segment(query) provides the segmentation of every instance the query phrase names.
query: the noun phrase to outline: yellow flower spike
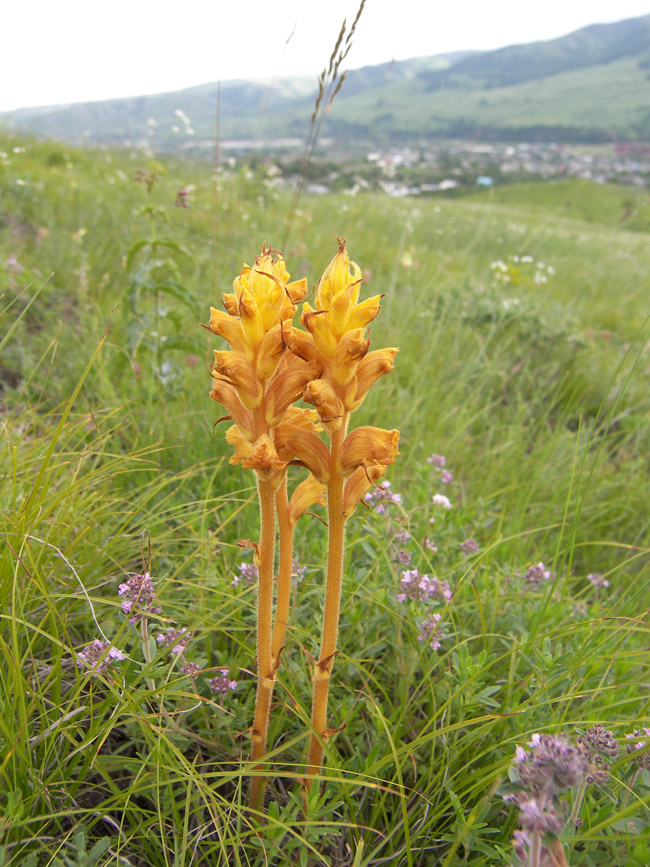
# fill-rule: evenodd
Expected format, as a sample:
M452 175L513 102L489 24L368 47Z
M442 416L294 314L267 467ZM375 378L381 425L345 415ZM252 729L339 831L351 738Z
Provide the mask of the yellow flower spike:
M253 445L243 435L237 425L233 425L226 431L225 438L230 445L234 447L234 453L229 459L229 463L233 465L240 464L243 460L248 459L253 449Z
M216 335L224 338L230 345L233 351L238 352L247 356L248 360L252 361L255 357L245 336L239 318L217 310L211 306L210 313L209 330Z
M348 475L358 467L375 463L385 466L392 464L398 454L399 430L386 430L369 426L362 426L352 431L345 439L342 446L338 462L340 470L344 475Z
M344 400L346 410L353 411L361 405L371 387L378 378L394 370L394 360L399 349L392 347L373 351L368 353L360 362L357 367L354 383L354 389L346 389Z
M300 398L306 385L320 373L320 366L315 362L306 362L287 351L282 357L277 369L276 375L268 387L264 399L264 418L269 427L274 427L281 422L289 406Z
M289 501L289 520L291 527L295 527L301 515L314 505L326 505L326 486L320 482L310 473L308 477L296 487Z
M366 493L385 473L386 467L380 464L373 464L367 467L362 466L357 468L347 480L344 488L343 501L343 513L346 518L351 516Z
M280 458L288 462L294 459L309 469L320 483L327 485L330 477L330 453L328 448L314 432L296 428L291 425L281 425L275 429L275 445Z
M254 366L242 355L235 352L214 350L215 359L214 364L216 371L229 380L237 389L241 400L245 407L252 410L258 407L262 401L264 392L263 386L259 381Z
M209 396L224 407L239 429L244 437L253 443L254 437L254 422L252 414L240 401L236 388L232 384L216 376L214 380L212 389Z
M331 433L339 429L342 425L345 411L342 401L336 394L331 385L320 378L309 382L304 391L303 396L304 401L315 407L326 430Z
M253 469L261 480L270 482L275 489L280 484L288 462L280 459L275 446L268 434L262 434L255 442L248 456L242 460L242 468Z
M332 364L332 371L334 379L339 383L343 385L347 383L355 373L359 363L368 352L371 340L364 338L364 328L356 328L344 334L337 345Z

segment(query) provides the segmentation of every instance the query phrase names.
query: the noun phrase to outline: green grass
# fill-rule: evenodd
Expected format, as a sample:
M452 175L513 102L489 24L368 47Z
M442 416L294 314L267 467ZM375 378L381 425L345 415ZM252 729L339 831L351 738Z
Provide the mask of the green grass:
M296 585L293 615L271 719L272 778L268 822L262 829L246 809L248 737L254 698L254 588L231 582L244 558L236 540L257 537L253 479L229 464L217 407L208 399L210 354L217 341L197 326L264 241L279 244L290 202L261 175L171 163L148 195L132 178L143 157L11 139L0 145L12 161L0 174L1 353L0 574L0 804L0 864L80 864L95 844L99 864L178 865L202 864L485 865L509 864L516 810L499 796L515 750L538 731L570 736L600 721L620 738L648 720L649 356L647 234L617 219L626 189L576 188L576 198L560 186L496 191L493 198L416 203L369 196L303 197L284 251L293 277L315 282L335 251L334 235L346 235L351 255L366 272L366 294L386 293L372 332L373 347L400 345L395 372L380 381L354 421L401 429L400 455L388 477L404 501L385 517L361 508L348 532L339 655L334 668L330 723L343 729L329 742L325 791L305 823L294 778L301 773L308 730L311 656L317 652L325 549L322 523L308 515L298 524L297 555L308 571ZM632 782L634 765L623 747L607 787L588 788L580 825L561 834L571 865L647 865L649 781L645 771ZM118 585L149 563L163 610L147 626L152 636L175 623L194 634L186 654L202 671L195 683L180 674L180 662L146 641L121 613ZM396 601L401 570L392 533L408 528L413 567L450 582L454 599L440 608L444 638L437 653L417 638L425 608ZM158 249L156 265L142 248L126 268L128 249L151 231L142 204L167 208L166 236L185 248ZM75 665L75 653L103 635L127 656L96 679ZM555 268L547 283L536 285L532 266L517 266L508 287L495 282L491 262L528 255ZM239 686L222 699L211 694L205 681L226 666ZM445 488L425 458L444 453L455 480ZM522 575L541 560L554 572L552 580L534 588ZM157 305L145 282L151 277L181 286ZM173 208L177 189L194 183L190 209ZM439 490L450 496L452 510L435 509L430 498ZM598 571L611 587L595 589L585 576ZM467 558L459 545L475 538L481 551Z

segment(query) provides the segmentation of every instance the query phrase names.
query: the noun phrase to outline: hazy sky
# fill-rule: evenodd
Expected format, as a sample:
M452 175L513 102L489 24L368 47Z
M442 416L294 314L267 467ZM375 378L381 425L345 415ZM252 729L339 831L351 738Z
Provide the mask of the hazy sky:
M343 19L354 20L359 0L135 0L6 0L2 4L2 38L0 42L0 110L161 92L214 81L248 77L267 78L304 73L316 75L328 60ZM429 0L367 0L346 68L464 49L487 49L559 36L589 24L615 21L650 13L650 0L545 0L541 3L523 3L519 0L468 0L452 3Z

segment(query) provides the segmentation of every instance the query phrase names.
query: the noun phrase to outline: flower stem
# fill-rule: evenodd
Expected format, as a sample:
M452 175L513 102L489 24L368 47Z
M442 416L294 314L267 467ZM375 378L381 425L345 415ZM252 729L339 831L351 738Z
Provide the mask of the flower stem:
M286 473L275 495L279 534L279 564L276 607L272 638L272 657L273 671L277 672L279 665L281 652L284 644L290 609L291 585L293 553L293 529L289 520L289 506L287 492L287 478Z
M328 561L325 604L320 655L313 674L312 730L310 740L306 772L305 787L308 792L315 778L321 770L325 744L328 738L327 719L328 694L332 667L337 645L341 592L343 572L343 554L345 531L345 517L343 513L343 491L344 479L337 470L339 452L346 434L346 423L338 430L331 434L331 446L330 480L328 488Z
M258 478L258 491L260 507L260 542L258 548L259 565L257 627L257 668L258 680L254 722L251 733L252 741L252 760L259 760L265 754L271 701L274 683L274 673L271 648L272 626L274 540L275 534L275 496L271 482ZM249 800L249 806L254 809L262 808L264 781L263 774L252 776ZM261 763L254 766L254 771L262 771L265 766Z
M542 850L542 841L540 833L533 833L531 843L530 850L529 867L540 867Z

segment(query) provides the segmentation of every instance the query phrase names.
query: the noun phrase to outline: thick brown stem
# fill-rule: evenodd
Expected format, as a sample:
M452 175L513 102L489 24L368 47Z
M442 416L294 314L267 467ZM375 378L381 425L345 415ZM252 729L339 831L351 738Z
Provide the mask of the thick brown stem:
M289 506L287 492L287 479L286 473L276 495L276 509L279 532L279 563L276 608L272 639L272 661L274 673L279 668L280 656L284 644L290 609L291 585L293 554L293 529L289 520Z
M257 629L257 665L258 683L254 721L252 731L252 760L259 760L266 752L267 733L271 701L274 683L274 672L271 649L272 627L274 539L275 533L275 496L271 482L258 479L258 490L260 506L260 541L258 549L259 565ZM261 774L252 777L249 801L250 808L261 808L263 800L264 778ZM263 771L264 765L260 763L254 767L256 771Z
M331 436L331 450L330 482L328 488L328 562L325 605L320 656L313 673L312 729L308 754L305 785L308 791L322 767L324 747L328 737L327 717L328 693L332 668L337 645L341 590L343 573L343 554L345 530L345 518L343 512L343 491L344 479L337 471L338 458L346 430L346 423Z

